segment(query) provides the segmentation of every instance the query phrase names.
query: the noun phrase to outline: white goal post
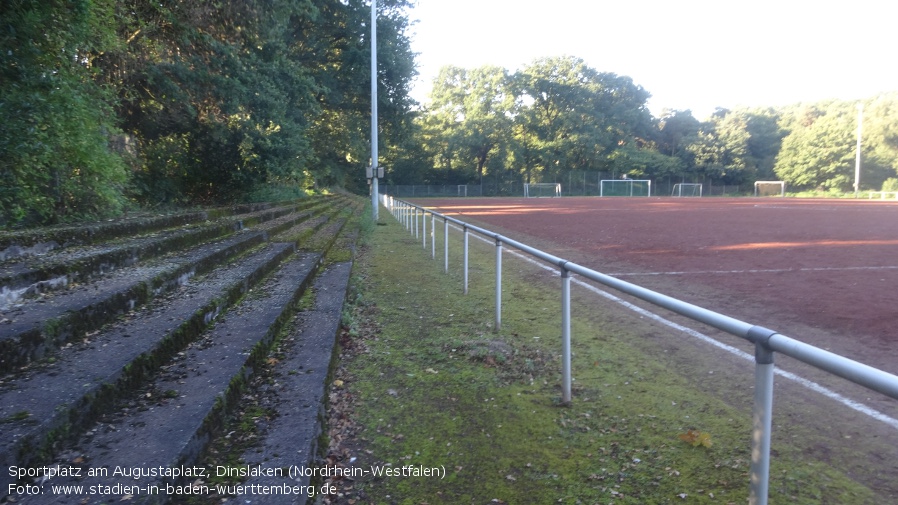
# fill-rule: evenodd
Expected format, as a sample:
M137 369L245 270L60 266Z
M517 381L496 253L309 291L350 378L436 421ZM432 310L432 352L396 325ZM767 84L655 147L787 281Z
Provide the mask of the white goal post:
M651 180L625 179L606 179L600 181L600 197L611 196L627 196L631 197L636 196L651 196Z
M756 181L754 184L754 196L774 196L785 197L785 181Z
M671 196L676 197L702 197L702 183L676 183L673 187Z
M524 183L524 197L561 197L561 183Z

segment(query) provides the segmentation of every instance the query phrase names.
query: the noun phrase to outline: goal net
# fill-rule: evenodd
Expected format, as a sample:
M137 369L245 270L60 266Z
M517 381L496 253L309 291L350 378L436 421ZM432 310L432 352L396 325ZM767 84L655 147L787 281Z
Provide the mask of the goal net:
M651 180L625 179L612 179L610 180L600 180L600 196L627 196L631 197L636 196L651 196Z
M756 181L754 184L754 196L772 196L785 197L785 181Z
M702 183L676 183L673 187L671 196L678 197L702 197Z
M524 197L561 197L561 183L524 183Z

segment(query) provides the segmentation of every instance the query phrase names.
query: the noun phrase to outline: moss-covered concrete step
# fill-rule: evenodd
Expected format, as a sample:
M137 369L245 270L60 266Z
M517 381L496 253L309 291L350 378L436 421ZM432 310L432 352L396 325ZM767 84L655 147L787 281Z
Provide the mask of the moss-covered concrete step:
M5 377L0 385L0 416L5 436L0 439L0 466L36 467L48 461L58 445L79 434L113 406L116 400L145 385L147 379L158 373L161 367L198 338L219 316L295 252L294 243L270 244L230 265L216 270L204 278L192 281L171 294L156 300L142 310L134 312L83 342L66 347L53 361L30 369L26 373ZM318 255L306 254L291 261L309 272L317 264ZM9 476L4 474L1 492L7 488Z
M211 270L227 259L266 242L266 233L256 231L238 234L222 241L203 245L177 255L143 265L122 269L96 282L43 299L38 303L31 303L4 313L4 320L0 325L0 374L46 356L67 341L78 338L158 295L185 283L193 276Z
M244 228L251 227L297 211L296 205L261 210L247 214L227 217L211 222L189 224L152 233L139 235L102 244L59 249L40 256L21 258L16 261L8 261L0 265L0 310L7 310L10 305L24 302L40 293L86 282L116 269L137 264L142 261L174 251L194 246L229 235ZM305 206L317 203L311 200Z
M0 233L0 262L22 256L40 255L59 248L107 242L123 237L183 226L240 214L245 214L267 209L272 207L272 203L259 203L192 211L188 211L157 215L144 213L134 216L94 223L58 226Z
M332 362L352 265L349 261L331 264L320 273L313 286L314 305L299 313L300 325L284 339L263 394L262 404L266 410L276 411L278 415L264 423L258 423L257 443L243 453L239 464L273 471L292 467L321 468L319 441L326 423L325 406L329 374L329 366ZM296 505L317 503L313 497L320 489L322 481L312 481L306 473L293 480L280 475L258 473L242 479L230 479L232 486L228 491L235 496L237 503L253 505L280 505L286 502ZM313 487L314 491L294 496L288 501L280 494L251 494L246 490L262 488L250 486L285 486Z
M318 223L316 227L307 233L303 234L302 239L298 241L298 247L302 250L325 250L330 251L339 238L347 235L351 235L351 243L355 241L356 230L346 230L347 233L343 233L345 226L352 216L361 213L362 205L358 200L345 202L345 205L336 208L327 216L327 220Z
M201 452L221 424L230 406L238 402L244 385L255 367L267 356L270 343L289 320L293 318L295 304L312 278L316 261L305 255L289 261L234 308L223 314L209 332L166 366L165 372L118 410L106 416L75 445L77 451L61 454L59 460L68 464L75 453L80 465L109 468L108 477L57 478L54 484L80 486L104 486L111 494L89 496L75 492L53 494L48 487L46 494L21 499L19 503L33 505L82 503L87 504L113 503L123 500L136 504L163 504L173 495L199 481L206 483L215 469L200 470L195 465ZM115 469L192 469L179 475L147 476L136 481L113 474ZM143 486L149 493L119 493L114 486L123 482Z
M47 355L67 341L77 339L117 316L134 308L184 282L194 275L210 271L228 258L261 244L271 235L294 226L312 217L312 210L291 213L257 226L258 231L244 230L227 239L197 247L177 255L155 259L143 264L120 269L88 285L78 287L5 311L0 320L0 373L5 373ZM329 210L331 205L318 206L317 212Z

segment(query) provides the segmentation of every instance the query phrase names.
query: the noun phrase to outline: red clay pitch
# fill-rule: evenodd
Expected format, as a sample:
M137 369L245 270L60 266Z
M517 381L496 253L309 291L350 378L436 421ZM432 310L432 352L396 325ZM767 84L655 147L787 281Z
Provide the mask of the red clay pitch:
M503 199L426 199L417 203L480 225L577 263L745 321L769 327L791 337L817 345L893 373L898 373L898 212L898 202L881 201L759 198L587 198Z

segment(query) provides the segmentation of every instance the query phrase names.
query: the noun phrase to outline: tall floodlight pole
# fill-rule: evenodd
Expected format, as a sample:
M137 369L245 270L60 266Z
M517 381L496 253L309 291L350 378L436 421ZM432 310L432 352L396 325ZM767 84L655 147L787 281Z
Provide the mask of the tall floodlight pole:
M855 198L858 198L860 181L861 161L862 130L863 114L863 103L859 103L857 106L858 111L856 157L854 190L855 188Z
M378 200L379 196L378 181L378 137L377 88L377 70L376 29L377 7L376 0L372 0L371 7L371 120L371 189L372 215L374 220L378 221Z

